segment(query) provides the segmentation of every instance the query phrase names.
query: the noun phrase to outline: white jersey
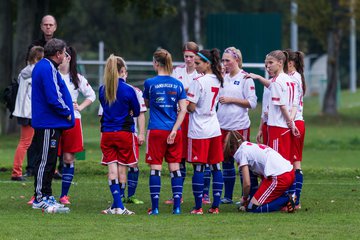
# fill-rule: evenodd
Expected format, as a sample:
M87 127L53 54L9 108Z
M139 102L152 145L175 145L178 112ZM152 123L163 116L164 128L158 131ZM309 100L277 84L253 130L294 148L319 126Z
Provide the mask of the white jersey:
M248 100L249 103L252 109L256 107L257 103L257 97L255 91L255 87L253 79L246 79L245 76L246 72L240 69L240 72L234 76L230 78L230 74L226 74L224 78L224 87L220 89L219 93L219 97L229 97ZM249 108L244 108L234 103L227 104L223 104L219 103L218 106L217 116L220 124L221 129L228 130L239 130L246 129L250 127L250 119L248 113Z
M192 81L198 77L202 75L196 72L198 71L195 70L191 73L187 73L186 66L187 65L180 65L176 67L175 67L171 76L182 82L183 85L185 90L189 90L188 89Z
M194 139L205 139L220 136L221 134L220 126L217 117L215 107L218 102L219 97L218 95L220 87L220 82L214 74L207 74L194 80L190 86L187 95L187 101L197 104L194 112L190 113L189 124L188 137Z
M265 123L269 120L268 119L269 103L270 102L271 94L271 93L268 87L264 86L262 102L262 109L261 118L263 121L263 123Z
M269 87L271 94L269 104L268 120L267 124L270 126L275 126L284 128L288 128L285 118L280 109L280 106L286 106L288 112L290 112L293 104L293 92L294 85L291 79L288 75L284 73L280 73L278 76L273 78Z
M280 154L271 148L265 145L261 144L257 144L245 141L239 148L234 155L234 158L240 167L248 164L250 170L259 175L266 177L274 176L278 176L284 173L291 171L293 168L292 164L287 160L283 158Z
M140 105L140 113L142 112L146 112L147 110L143 96L143 93L139 88L132 86L134 88L138 101ZM98 116L102 116L103 112L103 108L102 108L101 104L99 105ZM135 128L135 135L136 135L138 131L137 124L137 118L134 118Z
M75 85L73 83L70 79L70 74L62 74L60 73L63 79L64 80L69 91L73 102L77 102L78 97L80 91L84 97L92 102L94 102L96 98L96 95L94 91L90 85L85 77L80 74L78 74L79 81L79 85L78 89L75 89ZM74 111L75 118L81 118L81 115L79 111L75 110Z
M295 84L294 93L294 106L297 106L297 110L294 121L295 120L303 120L303 89L301 77L300 73L299 73L295 71L295 72L289 74L290 78L292 79Z

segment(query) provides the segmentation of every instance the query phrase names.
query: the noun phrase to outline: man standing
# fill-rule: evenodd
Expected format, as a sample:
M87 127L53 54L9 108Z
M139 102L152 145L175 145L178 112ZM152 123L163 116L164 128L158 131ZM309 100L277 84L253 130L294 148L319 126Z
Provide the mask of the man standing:
M47 42L44 48L44 58L36 64L32 74L32 125L35 130L34 138L35 148L36 152L41 153L35 162L35 172L34 183L35 191L34 195L35 199L32 205L33 209L42 209L47 212L56 212L69 211L69 209L58 203L52 195L52 190L51 185L56 165L59 139L63 130L74 126L74 111L71 97L66 85L57 69L59 64L61 64L65 56L66 46L65 42L61 40L53 38Z

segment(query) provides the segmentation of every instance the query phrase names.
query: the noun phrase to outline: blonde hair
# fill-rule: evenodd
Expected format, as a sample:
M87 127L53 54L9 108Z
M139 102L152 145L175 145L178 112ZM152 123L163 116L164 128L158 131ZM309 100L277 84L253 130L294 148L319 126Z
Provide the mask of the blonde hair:
M238 64L239 68L243 69L242 68L243 62L242 54L240 50L234 47L229 47L225 49L224 53L227 53L231 54L233 58L238 59Z
M153 55L154 60L158 63L160 67L164 68L164 70L167 74L171 75L171 74L173 70L172 59L171 55L167 50L163 49L159 49L155 51Z
M116 98L118 86L118 82L119 74L122 68L126 68L126 64L123 58L116 56L112 53L107 60L106 63L104 73L103 82L104 80L105 94L105 98L107 103L111 105L112 103L116 101Z
M228 160L228 159L234 155L237 150L244 141L244 137L237 131L229 131L226 136L225 138L223 147L224 161Z

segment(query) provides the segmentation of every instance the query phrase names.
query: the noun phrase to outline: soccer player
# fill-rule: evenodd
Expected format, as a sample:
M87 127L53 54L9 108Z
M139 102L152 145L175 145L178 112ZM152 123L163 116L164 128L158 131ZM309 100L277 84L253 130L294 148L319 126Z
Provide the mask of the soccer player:
M295 205L294 200L291 195L287 194L289 189L293 183L295 177L293 167L291 163L285 159L277 152L271 148L265 145L252 143L244 140L244 138L236 131L230 131L226 137L224 151L226 156L235 151L234 157L239 166L239 170L242 172L243 178L243 190L242 205L238 210L245 210L250 212L259 213L276 211L280 210L283 206L287 206L289 212L295 211ZM249 196L251 186L250 177L250 170L263 178L260 185L253 197Z
M211 207L208 212L214 214L219 214L219 207L223 184L223 179L220 164L223 160L221 131L215 108L219 98L218 95L220 88L223 87L223 77L221 73L221 61L219 49L213 49L211 50L200 50L195 57L196 70L204 75L198 78L191 84L187 94L189 103L187 109L190 113L188 137L189 151L188 161L193 164L194 170L192 181L193 194L195 199L195 206L190 214L203 214L202 205L202 200L204 184L204 166L209 163L213 179L213 202Z
M217 116L220 124L223 140L229 131L236 130L248 141L250 140L250 119L248 113L249 109L254 109L257 104L257 99L255 91L255 86L253 80L249 78L245 78L246 73L242 68L243 58L240 50L233 47L229 47L225 49L222 58L222 62L225 68L224 87L219 90L219 103L217 112ZM223 167L224 189L224 198L221 199L221 203L226 204L232 203L233 192L236 178L236 174L233 157L229 155L229 158L224 158ZM251 185L255 188L257 185L257 177L253 176L254 183Z
M290 50L285 50L289 53L288 70L288 74L295 83L294 96L294 102L291 114L291 118L294 122L299 131L300 135L292 138L292 147L293 159L292 159L295 171L296 197L296 208L299 209L301 208L300 197L302 189L303 179L303 174L301 168L302 155L304 143L305 131L305 123L303 117L303 98L306 91L306 86L304 74L304 55L302 52L298 51L295 52Z
M152 206L148 211L148 215L155 215L159 214L159 206L158 208L161 186L161 177L162 163L164 158L168 165L171 177L171 182L173 197L173 214L181 214L180 204L182 196L182 192L183 184L182 175L180 171L180 165L182 153L182 139L180 127L186 113L186 93L182 83L174 78L170 76L173 70L171 53L164 49L157 49L153 55L153 68L157 72L157 76L147 79L144 83L144 92L143 96L145 101L146 106L150 109L150 113L147 136L146 161L150 166L150 174L149 183Z
M136 153L136 141L134 132L135 128L133 117L138 117L140 113L140 105L133 87L125 83L123 78L126 74L125 61L120 57L111 54L106 63L104 74L104 84L99 89L99 99L103 110L103 114L101 118L101 148L103 155L102 164L108 166L108 179L109 185L113 198L113 203L111 207L101 212L104 214L112 214L131 215L135 213L124 207L120 193L120 187L119 183L126 183L126 170L127 166L136 164L138 161Z
M66 52L66 56L62 64L60 64L59 69L61 76L65 82L72 98L74 108L75 120L75 125L73 128L63 131L60 141L59 149L63 156L62 188L59 202L63 204L70 204L68 194L74 175L74 167L75 153L83 151L83 140L81 118L80 112L95 101L96 97L95 93L85 77L81 75L77 72L76 53L75 49L72 47L67 47ZM78 97L80 92L85 98L79 105L78 102Z

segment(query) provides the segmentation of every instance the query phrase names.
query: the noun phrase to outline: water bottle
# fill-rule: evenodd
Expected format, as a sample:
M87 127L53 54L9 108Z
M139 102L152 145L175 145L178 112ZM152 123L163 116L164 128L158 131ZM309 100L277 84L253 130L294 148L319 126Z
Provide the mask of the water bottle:
M62 207L52 206L47 207L49 208L43 209L43 212L51 214L58 213L69 213L70 211L71 210L67 207Z

